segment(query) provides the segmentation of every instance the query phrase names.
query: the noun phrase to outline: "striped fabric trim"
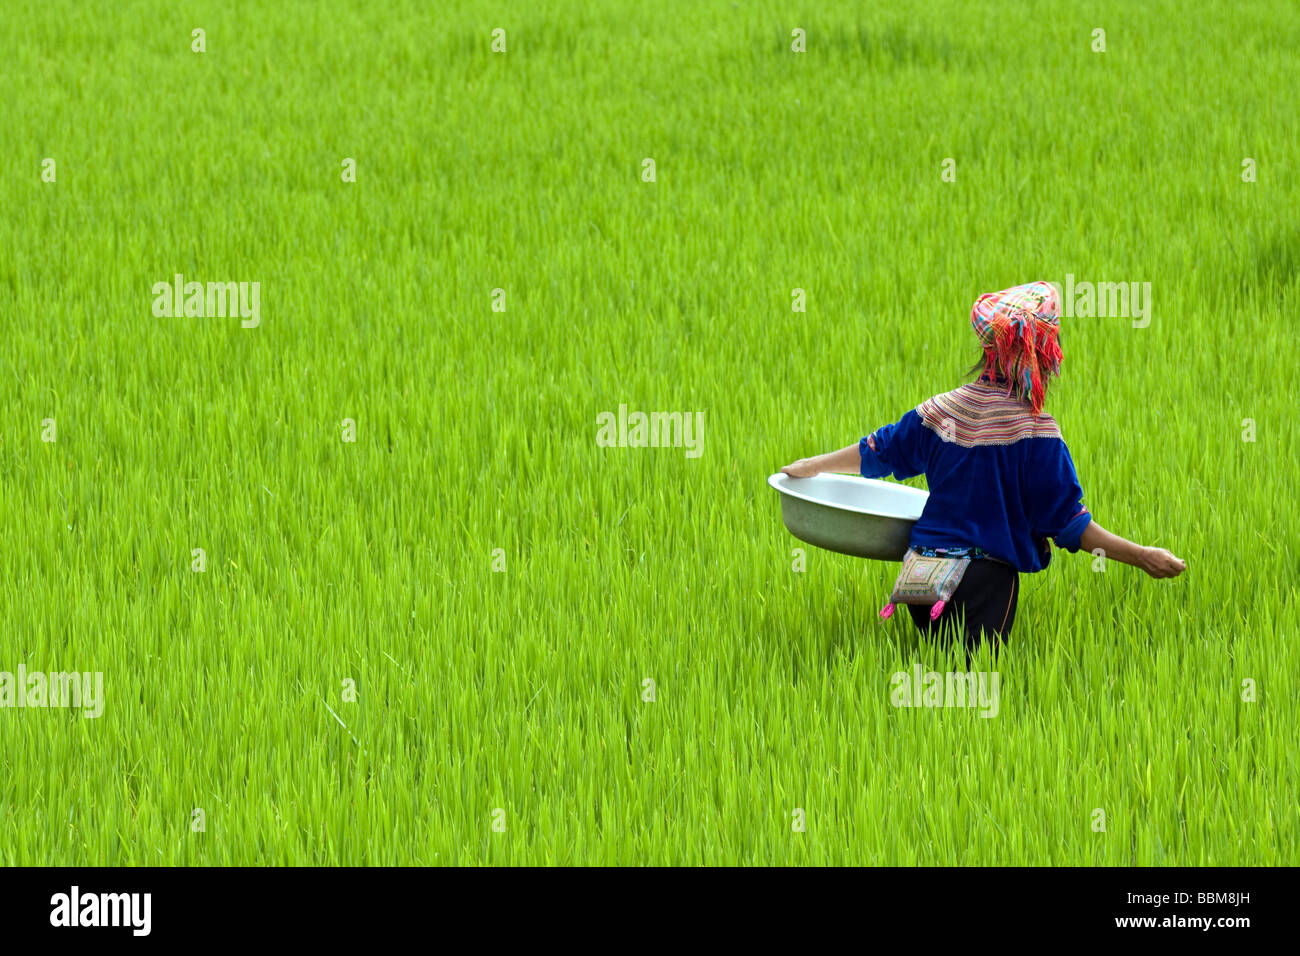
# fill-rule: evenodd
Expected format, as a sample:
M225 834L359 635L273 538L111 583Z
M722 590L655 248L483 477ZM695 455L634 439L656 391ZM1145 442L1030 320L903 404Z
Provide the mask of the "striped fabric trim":
M1005 388L975 383L964 385L954 390L934 397L917 406L916 410L925 425L946 441L951 441L963 447L1009 445L1026 438L1045 437L1061 438L1059 427L1053 418L1045 413L1034 416L1028 403L1014 396L1007 395Z

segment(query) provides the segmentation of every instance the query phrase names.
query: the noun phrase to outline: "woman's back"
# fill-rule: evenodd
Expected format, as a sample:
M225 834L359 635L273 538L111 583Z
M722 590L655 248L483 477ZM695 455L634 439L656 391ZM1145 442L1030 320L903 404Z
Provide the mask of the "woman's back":
M928 399L895 424L869 435L860 470L866 477L926 475L931 497L910 538L913 546L943 549L977 548L1023 571L1040 571L1050 560L1049 537L1068 550L1078 550L1079 536L1090 520L1070 455L1054 418L1042 413L1034 416L1028 403L1009 393L1007 387L980 381Z

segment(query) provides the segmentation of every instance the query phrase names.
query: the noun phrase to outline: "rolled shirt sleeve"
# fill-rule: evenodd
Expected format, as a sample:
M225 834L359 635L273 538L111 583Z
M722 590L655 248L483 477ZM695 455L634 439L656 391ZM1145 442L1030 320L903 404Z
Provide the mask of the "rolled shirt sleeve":
M885 425L860 440L861 476L869 478L880 478L891 474L899 480L924 474L927 457L926 444L931 432L925 428L914 408L904 415L897 423Z
M1044 441L1040 439L1041 449L1028 483L1029 499L1029 513L1035 538L1052 538L1059 547L1075 553L1080 547L1080 537L1093 518L1082 502L1082 490L1068 448L1062 440Z

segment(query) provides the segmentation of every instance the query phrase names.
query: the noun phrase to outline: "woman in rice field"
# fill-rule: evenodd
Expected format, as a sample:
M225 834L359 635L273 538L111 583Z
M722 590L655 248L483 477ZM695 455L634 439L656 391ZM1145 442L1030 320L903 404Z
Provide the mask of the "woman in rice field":
M977 381L929 399L848 448L791 463L781 471L799 479L825 472L856 472L867 478L926 476L930 494L922 514L912 530L906 568L953 578L960 581L947 600L907 604L916 626L927 635L950 621L960 622L968 650L986 636L996 646L1010 634L1016 613L1019 572L1041 572L1051 560L1050 538L1067 551L1101 552L1107 558L1138 567L1156 578L1174 577L1185 571L1185 563L1165 549L1139 545L1102 529L1085 507L1072 459L1055 420L1042 411L1048 379L1058 374L1063 357L1059 342L1059 301L1054 286L1038 281L979 297L970 317L983 349ZM892 601L881 614L893 613Z

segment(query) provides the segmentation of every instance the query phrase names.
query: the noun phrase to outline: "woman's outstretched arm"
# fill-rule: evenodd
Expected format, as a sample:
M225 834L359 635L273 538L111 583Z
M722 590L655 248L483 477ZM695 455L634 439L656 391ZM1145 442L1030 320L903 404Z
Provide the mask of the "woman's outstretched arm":
M1089 523L1079 538L1080 550L1091 552L1100 549L1106 558L1115 560L1140 568L1154 578L1176 577L1186 569L1186 564L1166 549L1142 546L1105 530L1094 520Z
M839 450L808 458L801 459L781 468L781 472L792 477L801 478L812 477L823 472L830 472L859 474L861 470L861 459L858 442Z

